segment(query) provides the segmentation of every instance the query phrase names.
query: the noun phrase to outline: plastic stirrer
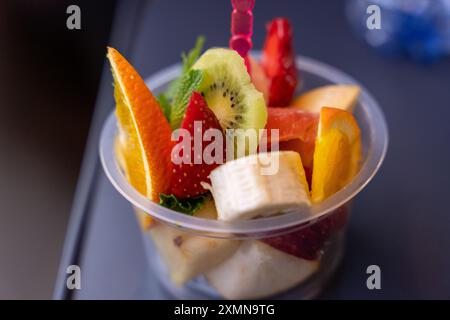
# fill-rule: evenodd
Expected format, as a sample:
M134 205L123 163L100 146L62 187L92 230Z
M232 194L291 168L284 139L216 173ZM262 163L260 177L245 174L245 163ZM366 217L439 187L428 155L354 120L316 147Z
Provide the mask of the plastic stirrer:
M252 42L251 38L253 31L253 15L252 10L255 4L255 0L231 0L233 8L231 22L231 34L232 34L229 45L234 50L238 52L245 60L247 68L250 73L250 65L248 59L248 53L252 46Z

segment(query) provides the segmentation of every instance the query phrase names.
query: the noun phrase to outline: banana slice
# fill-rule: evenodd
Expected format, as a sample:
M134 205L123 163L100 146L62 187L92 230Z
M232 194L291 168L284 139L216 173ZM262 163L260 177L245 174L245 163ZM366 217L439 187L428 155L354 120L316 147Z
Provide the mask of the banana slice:
M249 219L257 217L274 215L299 206L310 206L309 190L300 156L297 152L289 151L262 153L237 159L220 166L211 172L210 176L211 184L210 188L214 198L218 214L218 219L227 221L241 219Z
M218 239L196 236L165 225L160 222L148 230L157 249L168 267L172 281L177 285L181 285L198 275L221 263L232 254L242 242L238 240L232 240ZM195 215L203 218L211 219L215 219L216 213L212 199L202 207Z
M307 279L310 276L318 269L320 264L318 260L313 261L302 259L275 249L268 245L256 240L246 240L231 257L213 269L206 273L206 277L212 286L223 296L228 299L254 299L268 296L279 293L293 287Z

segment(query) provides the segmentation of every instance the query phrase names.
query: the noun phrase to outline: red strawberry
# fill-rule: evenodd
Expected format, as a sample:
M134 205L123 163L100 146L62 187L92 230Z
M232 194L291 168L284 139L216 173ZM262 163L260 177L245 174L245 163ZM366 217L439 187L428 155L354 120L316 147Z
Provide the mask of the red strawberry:
M295 57L292 40L293 34L290 22L285 18L276 18L267 25L267 30L268 34L265 41L261 64L267 76L270 80L269 93L269 105L273 107L281 107L286 106L292 101L297 84L298 78L295 62Z
M344 227L348 217L348 207L345 205L337 209L331 214L325 218L314 224L297 231L285 235L264 239L263 241L266 243L279 250L304 259L313 260L317 259L322 248L331 235Z
M190 163L173 164L173 178L171 188L171 193L180 198L188 198L198 196L208 191L201 186L201 182L209 182L209 173L221 163L215 163L207 164L203 158L203 149L212 142L202 139L204 133L209 129L218 129L222 135L222 130L218 120L212 111L208 107L202 96L198 93L194 92L189 101L181 127L189 132L192 139L190 142ZM196 137L200 137L201 141L201 151L196 153L194 148ZM196 156L201 163L195 163ZM200 130L195 135L195 129ZM181 136L177 142L182 142ZM225 153L223 150L223 155L225 158Z

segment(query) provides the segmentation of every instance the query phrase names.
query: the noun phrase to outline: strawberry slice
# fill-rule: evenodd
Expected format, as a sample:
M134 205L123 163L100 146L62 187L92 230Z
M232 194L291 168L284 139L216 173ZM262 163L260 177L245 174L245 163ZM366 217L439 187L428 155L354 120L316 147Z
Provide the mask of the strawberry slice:
M208 191L202 187L201 182L210 182L208 177L211 171L221 164L216 161L208 165L203 158L203 151L207 145L215 141L204 141L203 136L208 129L217 129L222 135L222 146L225 144L221 127L219 122L215 115L208 107L202 96L198 92L193 92L185 112L184 118L181 124L181 128L187 130L193 139L190 142L191 146L190 151L190 163L173 164L173 178L170 192L179 198L188 198L198 196ZM201 153L195 151L195 143L200 143L200 141L195 141L197 136L201 138ZM181 135L177 142L182 142ZM225 156L225 151L222 152L223 160ZM197 134L194 130L198 130ZM199 158L196 161L195 157ZM202 163L195 163L198 161Z
M320 251L332 234L340 230L345 226L348 216L348 209L347 205L343 205L330 214L330 215L316 223L297 231L292 232L287 234L275 237L263 239L262 241L279 250L307 260L315 260L320 256Z
M290 22L285 18L276 18L267 25L267 36L265 41L261 64L267 76L270 80L269 93L269 105L273 107L283 107L288 105L292 101L298 81L298 77L295 62L295 57L292 40L293 34Z

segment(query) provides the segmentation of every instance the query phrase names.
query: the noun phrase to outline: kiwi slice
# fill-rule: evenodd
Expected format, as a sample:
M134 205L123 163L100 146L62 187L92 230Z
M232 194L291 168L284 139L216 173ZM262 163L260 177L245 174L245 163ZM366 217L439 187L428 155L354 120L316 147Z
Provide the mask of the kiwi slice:
M254 129L259 130L265 127L267 119L267 110L263 94L256 90L247 71L243 58L234 50L221 48L213 48L206 51L193 66L193 69L201 70L203 74L203 80L199 87L199 91L205 99L209 107L215 114L224 130L229 129Z

